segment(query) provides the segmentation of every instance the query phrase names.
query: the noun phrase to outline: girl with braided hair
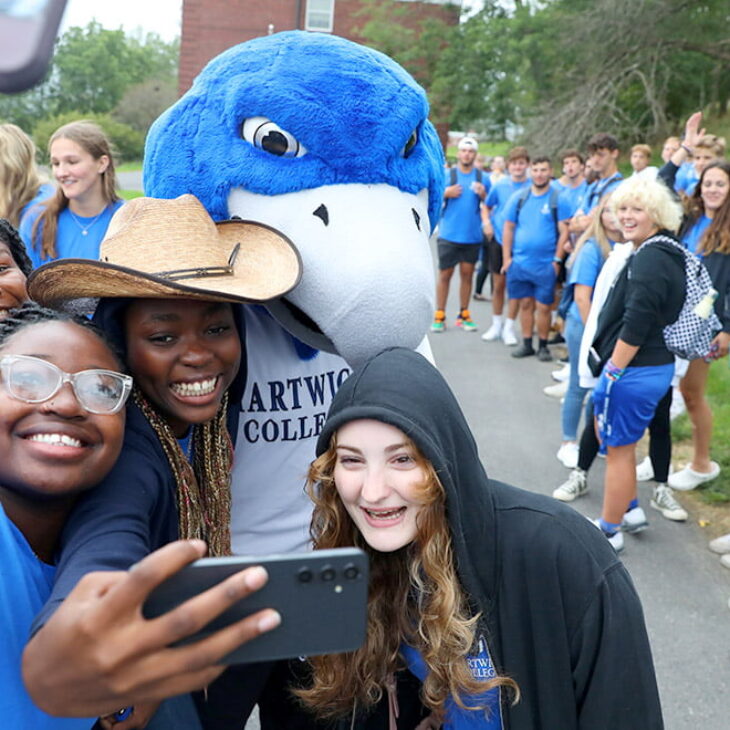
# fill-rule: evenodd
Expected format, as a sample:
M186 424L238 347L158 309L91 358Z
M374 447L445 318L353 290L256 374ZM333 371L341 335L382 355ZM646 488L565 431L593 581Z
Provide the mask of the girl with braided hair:
M262 301L284 294L299 281L299 257L289 240L266 226L240 221L214 223L197 199L187 194L175 200L135 199L121 209L113 219L101 248L101 261L68 260L52 262L34 271L28 283L33 298L54 305L85 297L101 297L93 318L121 350L136 385L128 406L124 447L116 467L92 495L77 507L65 531L60 567L53 595L36 624L43 625L82 576L94 570L125 569L155 549L179 538L205 539L210 556L230 555L230 475L232 459L231 433L235 435L245 376L241 363L242 317L239 303ZM135 708L133 724L118 724L120 728L142 727L155 708ZM197 723L186 715L194 711L187 705L184 727L194 729Z
M8 219L0 218L0 321L7 317L10 310L21 305L28 299L26 284L28 274L32 270L32 265L17 231Z

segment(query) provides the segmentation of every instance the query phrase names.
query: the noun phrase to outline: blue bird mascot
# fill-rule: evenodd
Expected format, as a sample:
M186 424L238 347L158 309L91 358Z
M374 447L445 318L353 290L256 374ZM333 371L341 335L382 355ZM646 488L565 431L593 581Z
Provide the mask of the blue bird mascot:
M216 221L237 217L267 224L289 236L299 250L303 265L302 281L283 299L245 310L247 381L238 434L232 488L232 538L234 553L276 553L307 549L311 505L301 486L333 395L353 367L389 346L429 349L425 337L433 311L434 279L429 237L440 215L444 180L442 147L429 120L426 93L403 68L379 52L332 35L291 31L255 39L229 49L208 63L187 93L155 122L147 140L144 170L146 195L169 199L185 193L195 194Z

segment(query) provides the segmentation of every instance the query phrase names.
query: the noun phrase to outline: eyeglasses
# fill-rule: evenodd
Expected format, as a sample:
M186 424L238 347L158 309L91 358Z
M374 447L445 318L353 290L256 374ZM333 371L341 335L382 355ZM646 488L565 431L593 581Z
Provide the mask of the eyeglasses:
M63 371L53 364L37 357L17 355L8 355L0 358L0 373L8 394L15 399L29 403L41 403L54 397L65 383L70 383L79 404L87 411L94 414L115 414L123 407L132 387L133 380L130 376L112 371L100 369L92 369L70 374Z

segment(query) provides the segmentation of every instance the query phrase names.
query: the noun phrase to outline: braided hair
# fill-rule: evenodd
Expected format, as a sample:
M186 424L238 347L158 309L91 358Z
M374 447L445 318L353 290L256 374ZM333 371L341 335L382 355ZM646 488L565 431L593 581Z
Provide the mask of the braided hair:
M183 451L168 422L136 386L133 391L134 401L157 435L175 479L177 490L179 537L183 539L200 538L208 543L208 555L215 556L231 555L230 519L231 505L230 477L233 458L233 449L226 423L228 397L226 393L215 417L209 421L193 426L191 439L193 456L192 465Z
M21 239L17 230L6 218L0 218L0 241L6 244L14 261L18 267L27 278L32 269L32 263L26 251L25 245Z
M5 318L0 320L0 350L11 337L27 327L48 322L72 323L92 333L106 345L118 362L120 372L124 372L123 362L116 347L111 343L102 330L85 317L61 311L46 308L29 301L16 308L10 310Z

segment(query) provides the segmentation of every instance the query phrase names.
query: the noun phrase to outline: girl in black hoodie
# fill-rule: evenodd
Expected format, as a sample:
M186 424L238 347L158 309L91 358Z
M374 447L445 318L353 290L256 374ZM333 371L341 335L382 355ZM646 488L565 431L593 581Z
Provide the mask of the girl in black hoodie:
M312 659L313 681L298 694L318 715L339 719L339 728L385 727L370 720L388 703L391 727L414 728L396 720L398 699L403 707L408 674L421 680L420 698L432 715L417 727L546 730L657 729L663 727L651 656L639 600L629 576L599 532L584 518L557 501L488 480L461 409L441 374L418 353L395 348L377 356L348 379L334 399L309 476L309 491L315 502L312 533L316 548L356 545L367 551L371 560L368 635L364 647L352 653Z

